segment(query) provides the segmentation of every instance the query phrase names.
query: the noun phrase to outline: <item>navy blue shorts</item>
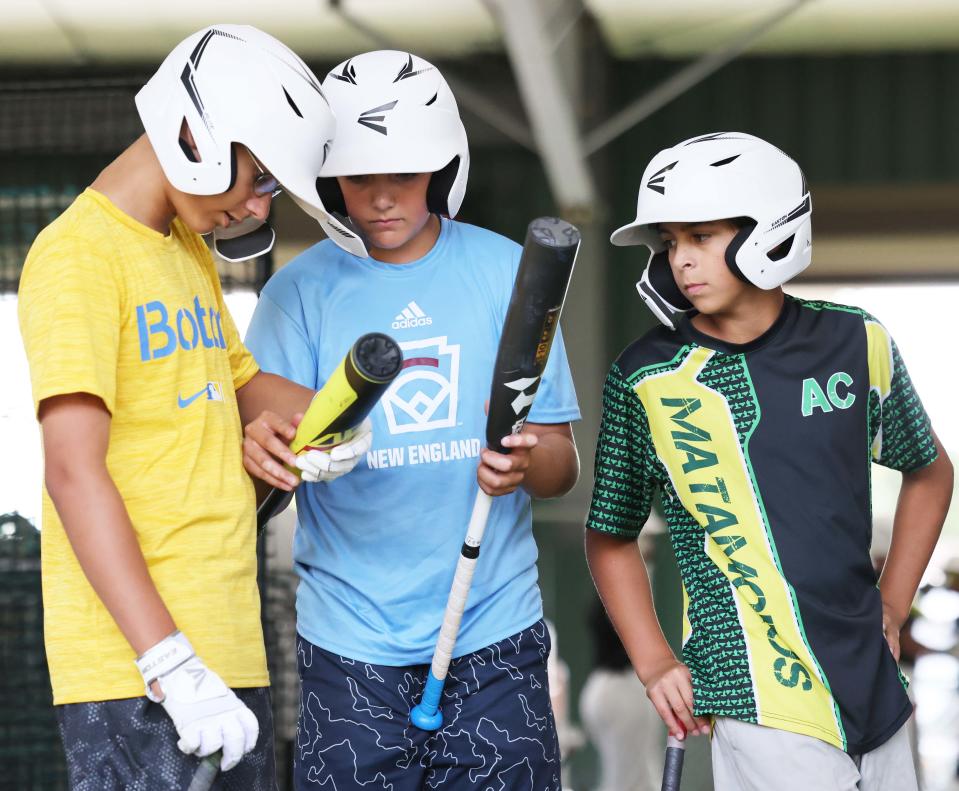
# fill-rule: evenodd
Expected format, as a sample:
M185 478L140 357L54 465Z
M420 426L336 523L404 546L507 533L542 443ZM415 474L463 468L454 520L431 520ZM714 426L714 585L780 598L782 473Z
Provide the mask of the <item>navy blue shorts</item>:
M361 663L330 653L298 636L298 664L302 687L294 763L295 791L345 791L381 789L396 791L490 789L516 791L551 791L560 789L560 757L545 667L551 645L545 623L540 621L522 632L452 662L441 701L445 725L436 732L421 731L409 722L409 711L420 700L429 665L397 667Z
M178 736L172 721L160 704L151 702L145 696L138 698L58 705L55 709L65 750L70 791L165 791L188 788L199 765L199 758L181 752L177 747ZM231 770L219 773L212 787L213 791L276 791L273 745L273 725L269 688L233 689L239 698L257 717L260 731L256 746Z

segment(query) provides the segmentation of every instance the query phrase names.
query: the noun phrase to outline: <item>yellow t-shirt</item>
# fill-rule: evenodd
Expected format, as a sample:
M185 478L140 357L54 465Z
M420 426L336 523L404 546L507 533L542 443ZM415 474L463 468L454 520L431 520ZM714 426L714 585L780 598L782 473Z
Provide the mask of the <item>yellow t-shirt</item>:
M112 415L107 467L123 498L153 580L180 630L190 639L198 655L233 688L268 684L256 578L254 492L242 465L242 431L235 392L259 371L242 343L224 302L213 260L202 239L176 219L167 237L130 218L99 193L89 189L36 238L24 265L19 292L19 319L30 367L35 408L45 398L79 391L100 397ZM145 693L132 650L82 572L50 497L43 489L42 570L46 644L55 704L127 698Z

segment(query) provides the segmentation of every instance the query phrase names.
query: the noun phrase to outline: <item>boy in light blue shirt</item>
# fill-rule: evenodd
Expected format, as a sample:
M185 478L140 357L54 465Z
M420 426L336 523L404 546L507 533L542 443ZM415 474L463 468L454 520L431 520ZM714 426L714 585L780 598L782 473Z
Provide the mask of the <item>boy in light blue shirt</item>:
M467 138L450 90L434 66L407 53L380 51L354 57L330 72L322 87L340 121L318 185L327 208L349 216L322 241L275 274L262 293L246 341L262 368L319 389L356 338L365 332L385 331L404 349L404 369L372 413L374 445L351 473L331 482L299 488L294 560L301 580L297 596L299 668L303 687L295 765L297 789L328 781L393 783L395 789L478 787L494 779L510 788L559 788L559 757L546 679L549 640L543 623L529 497L556 497L568 491L577 479L578 459L569 423L580 416L561 336L555 345L524 432L505 439L508 456L485 449L485 402L521 247L495 233L452 220L464 196L468 167ZM446 726L433 735L409 724L409 709L420 700L477 485L495 498L442 702ZM283 467L291 425L275 417L254 427L246 464L256 475L292 486L296 481ZM363 258L338 247L343 229L355 231L371 255Z

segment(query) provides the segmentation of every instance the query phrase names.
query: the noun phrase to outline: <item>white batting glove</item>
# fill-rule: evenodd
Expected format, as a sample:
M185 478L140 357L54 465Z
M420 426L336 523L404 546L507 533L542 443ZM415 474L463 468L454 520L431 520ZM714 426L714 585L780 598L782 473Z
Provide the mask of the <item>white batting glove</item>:
M234 767L246 753L253 749L257 741L259 728L255 715L242 703L225 683L196 656L188 639L177 630L134 660L146 684L146 694L149 699L161 704L173 721L179 735L178 748L184 753L206 756L222 749L221 769L225 771ZM150 686L156 681L162 696L155 695Z
M372 444L372 421L367 417L359 427L357 434L348 441L334 447L330 451L312 450L297 457L296 465L301 471L302 480L310 482L324 481L329 482L351 471L369 450Z

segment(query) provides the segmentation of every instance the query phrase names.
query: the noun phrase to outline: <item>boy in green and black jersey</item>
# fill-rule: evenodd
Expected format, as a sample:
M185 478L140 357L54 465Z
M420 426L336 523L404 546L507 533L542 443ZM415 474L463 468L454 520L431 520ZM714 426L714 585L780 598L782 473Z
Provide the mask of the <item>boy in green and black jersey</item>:
M703 732L714 722L713 763L716 789L890 789L916 789L915 773L902 727L912 711L898 667L898 634L941 529L952 491L952 467L937 440L893 341L883 326L859 308L789 298L780 286L809 265L811 253L810 196L798 165L775 147L748 134L724 133L693 138L655 156L641 179L636 220L612 234L614 245L645 244L653 253L639 286L640 294L663 324L628 347L613 364L606 383L586 550L596 585L649 696L672 733ZM646 571L635 543L658 488L683 581L685 605L682 662L673 655L655 618ZM868 555L871 539L870 462L897 469L904 474L891 549L878 586Z

